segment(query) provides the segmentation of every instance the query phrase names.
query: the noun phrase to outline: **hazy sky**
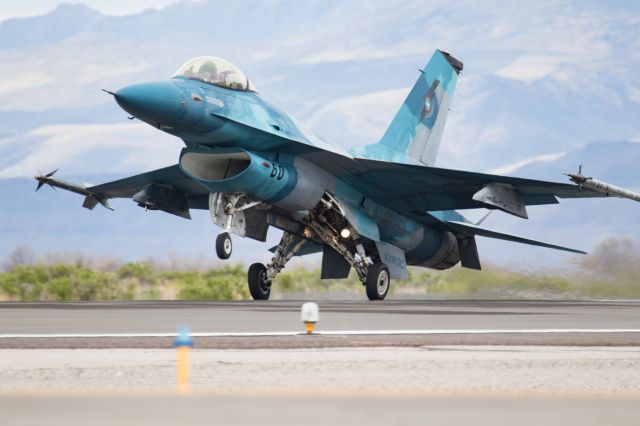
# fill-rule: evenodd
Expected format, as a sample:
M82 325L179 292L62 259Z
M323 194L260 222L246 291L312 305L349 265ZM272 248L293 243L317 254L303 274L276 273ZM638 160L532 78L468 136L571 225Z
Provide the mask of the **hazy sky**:
M81 1L41 0L16 1L14 0L0 0L0 20L5 20L10 18L39 15L44 14L54 9L61 4L67 3L78 4L84 4L105 14L116 15L124 15L138 12L150 8L161 8L169 4L176 2L178 0L85 0Z
M140 11L174 4L176 0L84 0L84 4L107 15L97 16L70 8L51 15L0 25L0 260L17 245L26 244L38 251L74 251L129 259L173 252L181 256L212 258L212 244L218 229L212 226L207 211L194 212L194 222L182 221L163 213L142 211L129 200L114 200L117 211L82 209L80 196L47 188L34 193L34 173L59 169L58 178L98 183L177 163L182 145L176 138L127 116L100 88L115 89L139 82L167 79L187 58L209 54L224 57L246 71L262 95L329 141L353 147L380 139L423 66L436 48L448 50L465 63L438 160L441 167L564 181L561 171L574 170L582 163L590 174L622 186L640 189L637 161L640 147L617 142L640 141L640 73L640 2L581 0L542 0L532 3L497 0L377 0L311 0L299 1L233 0L220 7L220 0L186 2L182 6L145 14ZM608 236L640 235L640 209L625 200L583 200L554 207L531 208L528 224L498 212L487 218L486 227L586 250ZM528 265L568 260L554 252L481 240L483 261ZM0 18L46 14L63 3L59 0L0 0ZM236 253L246 253L245 262L270 260L264 245L237 238ZM277 244L275 232L266 247ZM110 16L136 14L126 19ZM3 179L28 178L9 182Z

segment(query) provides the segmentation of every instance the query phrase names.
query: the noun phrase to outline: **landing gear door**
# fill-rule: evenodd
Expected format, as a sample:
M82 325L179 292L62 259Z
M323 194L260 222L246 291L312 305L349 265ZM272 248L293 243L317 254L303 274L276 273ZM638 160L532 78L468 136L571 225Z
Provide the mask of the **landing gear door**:
M226 229L228 223L229 217L225 212L225 206L228 202L227 197L221 193L209 193L209 211L213 223L223 229ZM246 220L244 211L236 211L231 217L231 228L229 231L242 237L246 237Z
M375 241L382 262L388 267L391 278L398 279L404 279L408 278L407 265L406 266L405 252L401 249L393 245L379 241Z
M378 241L380 240L378 224L367 214L361 209L352 206L346 203L341 203L346 218L359 234L373 241Z
M344 279L348 277L351 266L344 258L344 257L332 248L327 245L323 245L323 254L321 274L321 279Z

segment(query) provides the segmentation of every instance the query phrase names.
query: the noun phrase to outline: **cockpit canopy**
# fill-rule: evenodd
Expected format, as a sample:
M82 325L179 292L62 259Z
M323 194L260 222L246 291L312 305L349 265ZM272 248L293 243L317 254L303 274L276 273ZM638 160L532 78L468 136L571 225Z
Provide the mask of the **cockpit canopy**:
M220 58L208 56L193 58L179 68L172 78L181 77L201 81L225 88L242 91L257 91L247 78L244 73L232 64Z

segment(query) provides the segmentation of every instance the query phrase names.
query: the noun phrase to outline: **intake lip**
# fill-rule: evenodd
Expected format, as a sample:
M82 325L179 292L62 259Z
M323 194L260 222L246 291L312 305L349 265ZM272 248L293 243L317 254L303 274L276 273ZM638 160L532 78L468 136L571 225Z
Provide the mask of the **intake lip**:
M240 175L248 169L251 163L251 157L247 152L240 150L236 151L225 151L213 153L187 152L180 157L180 166L185 173L199 180L212 182L228 180Z

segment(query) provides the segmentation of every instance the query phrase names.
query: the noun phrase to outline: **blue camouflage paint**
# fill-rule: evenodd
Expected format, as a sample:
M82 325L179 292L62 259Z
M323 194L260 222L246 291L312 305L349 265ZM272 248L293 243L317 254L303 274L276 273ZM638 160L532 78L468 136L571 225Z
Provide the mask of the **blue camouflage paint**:
M556 204L557 198L584 198L604 195L599 192L572 185L438 168L434 167L450 105L463 64L445 52L436 50L379 142L350 151L339 145L331 144L306 130L285 113L263 100L243 74L231 64L219 58L198 57L183 65L171 80L129 86L112 93L120 105L137 118L182 139L185 145L178 165L91 187L72 184L52 177L53 173L36 177L39 189L45 183L85 195L85 207L92 208L99 202L109 209L108 198L134 197L144 188L163 186L172 196L154 200L141 206L176 214L186 208L209 209L210 192L245 194L268 203L257 210L246 210L246 215L252 214L251 223L262 230L247 236L262 239L267 227L272 224L306 238L316 239L301 228L305 225L314 226L314 210L321 201L341 211L360 235L367 255L389 262L395 277L403 275L404 263L442 269L450 267L462 259L463 266L476 269L480 266L473 238L477 235L576 252L575 250L484 229L472 224L453 209L474 209L480 207L473 195L489 184L505 185L518 191L525 205ZM328 227L338 231L345 222L333 212ZM315 230L327 245L339 237ZM273 212L275 223L265 217ZM342 207L332 205L334 197Z
M366 158L404 163L433 165L439 144L447 113L448 104L454 92L458 75L441 52L437 51L432 57L426 67L420 74L417 81L379 142L354 150L354 153ZM433 146L432 153L427 151L427 145ZM440 120L442 125L436 125Z
M164 131L180 137L186 146L180 157L181 170L209 191L216 192L243 192L263 201L273 203L283 199L292 193L298 182L298 173L294 165L294 158L322 154L328 151L346 159L351 159L353 155L372 159L417 164L423 163L426 144L439 144L442 125L446 117L446 108L455 88L457 74L440 51L435 52L379 143L349 151L338 145L331 144L304 129L286 114L263 99L254 91L235 90L179 76L167 82L129 88L140 96L158 90L156 98L164 102L172 96L181 103L179 107L174 104L171 125L159 127ZM324 184L344 205L351 223L362 236L374 241L383 241L408 252L407 262L416 264L432 255L438 250L444 238L445 231L429 228L370 199L365 199L361 192L354 188L337 172ZM183 159L190 154L225 153L238 153L240 149L247 157L250 164L241 173L225 179L207 179L193 174L189 167L184 167ZM157 126L152 117L141 114L142 119ZM274 168L283 172L281 178L272 176ZM349 180L358 179L352 175Z
M298 178L296 170L292 165L280 162L270 161L252 152L230 148L232 149L203 149L193 150L183 149L181 154L179 163L183 172L212 192L232 193L237 192L246 193L266 202L276 202L282 199L293 190L297 183ZM213 178L207 177L202 172L196 172L196 164L206 164L210 161L212 166L220 164L220 168L226 166L225 157L231 155L244 155L246 159L238 160L243 162L241 171L231 177L221 176ZM214 163L213 158L220 158L219 162Z

